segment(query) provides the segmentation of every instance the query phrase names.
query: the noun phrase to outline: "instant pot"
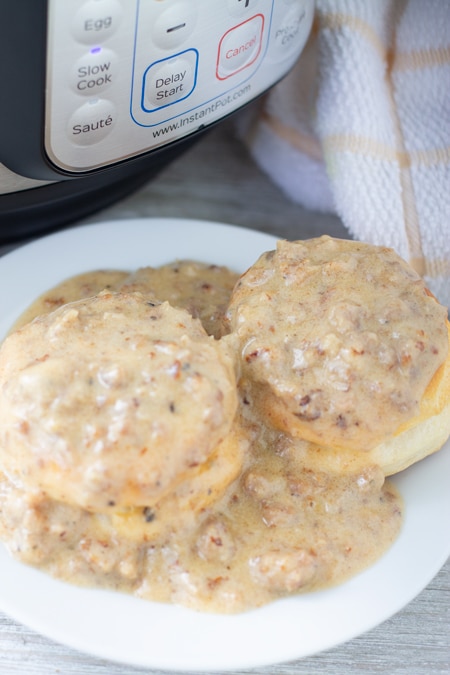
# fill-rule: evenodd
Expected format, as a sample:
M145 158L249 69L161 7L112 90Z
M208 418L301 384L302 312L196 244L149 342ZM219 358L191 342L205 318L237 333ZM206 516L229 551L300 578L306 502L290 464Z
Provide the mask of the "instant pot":
M313 18L313 0L18 0L0 3L0 58L3 90L0 117L0 241L7 241L66 224L109 204L140 186L200 137L202 132L252 101L282 78L295 63L309 35Z

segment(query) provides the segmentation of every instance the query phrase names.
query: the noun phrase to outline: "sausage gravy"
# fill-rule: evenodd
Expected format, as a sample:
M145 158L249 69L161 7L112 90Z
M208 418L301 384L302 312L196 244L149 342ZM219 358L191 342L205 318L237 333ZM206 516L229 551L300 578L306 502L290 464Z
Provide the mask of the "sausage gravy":
M73 312L90 313L91 302L107 297L118 306L124 296L141 306L148 301L156 306L134 312L141 338L153 312L164 328L168 312L172 348L158 346L164 353L157 376L161 386L166 386L162 373L171 374L169 397L153 388L153 397L164 396L167 426L178 408L181 412L167 446L160 445L161 456L153 460L164 481L164 489L146 491L148 481L134 447L128 466L124 456L115 470L113 449L97 443L117 432L124 442L135 433L123 416L121 430L99 429L94 414L88 419L94 401L109 396L116 413L134 406L138 410L136 387L129 391L130 373L115 358L114 325L125 331L124 321L102 307L102 339L96 342L94 323L87 323L91 344L84 343L78 372L74 364L67 386L50 372L59 368L50 346L39 386L50 390L36 419L52 425L53 452L46 455L48 445L35 448L28 475L4 458L13 431L5 418L0 437L0 536L14 557L71 583L127 592L149 600L174 603L209 612L235 613L257 607L285 596L333 586L357 574L379 559L397 538L402 522L402 499L379 467L367 461L363 452L357 461L328 464L323 461L323 448L280 425L269 423L258 393L263 392L268 367L282 396L290 394L271 362L265 361L251 383L246 371L259 359L247 359L264 340L274 352L293 347L293 330L283 342L284 323L279 326L260 301L242 307L242 281L229 305L238 275L228 269L191 261L178 261L157 269L148 268L131 273L112 270L89 272L61 283L36 301L23 315L6 341L17 339L16 332L28 334L29 326L45 320L47 338L63 330L65 343L70 344L71 323L81 321ZM294 371L322 357L317 346L321 342L335 360L328 360L328 385L339 398L353 366L342 350L343 333L352 332L352 360L363 350L375 350L374 326L366 323L366 311L348 298L327 306L326 334L302 342L302 354L294 357ZM66 494L54 468L51 481L36 480L41 466L54 458L63 437L69 452L76 426L70 419L63 429L63 412L71 396L72 415L76 398L83 430L94 439L80 454L71 453L71 460L89 473L89 462L111 462L107 478L94 498L82 499L76 489ZM190 334L199 346L195 351L196 371L201 372L202 382L188 381L179 350L179 321L188 311L196 323ZM13 376L2 380L0 351L0 391L15 415L20 406L14 398ZM415 310L405 301L392 302L382 317L384 323ZM32 361L32 351L20 370L23 386L39 375L40 362ZM270 273L259 268L243 281L263 294ZM188 456L177 446L176 467L171 464L170 447L180 434L190 443ZM391 370L392 353L381 346L378 368ZM282 262L287 285L297 275L285 253ZM316 410L328 391L302 405L305 412ZM416 404L405 396L397 402L396 413ZM315 301L306 297L297 310L307 315ZM178 399L188 386L192 394L192 407ZM246 334L247 323L257 327L252 347ZM29 435L31 422L23 418L18 434ZM391 265L389 284L405 273ZM415 343L402 342L402 353L421 348ZM95 398L85 373L89 370L96 383ZM215 434L214 448L209 446L203 429ZM196 392L210 377L213 383L201 395ZM109 366L99 377L106 349ZM110 334L113 348L101 346ZM429 318L439 326L440 315ZM235 387L236 401L227 389ZM192 435L201 429L200 442ZM395 390L390 378L385 386ZM356 265L349 254L347 265ZM340 274L329 265L329 274Z

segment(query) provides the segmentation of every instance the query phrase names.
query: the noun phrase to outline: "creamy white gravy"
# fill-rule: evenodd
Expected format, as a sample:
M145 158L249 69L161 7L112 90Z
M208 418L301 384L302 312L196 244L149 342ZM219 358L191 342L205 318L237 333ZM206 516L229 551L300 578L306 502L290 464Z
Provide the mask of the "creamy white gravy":
M275 251L265 253L239 280L228 310L229 327L236 335L241 352L244 375L255 384L254 396L274 425L292 435L334 448L368 450L388 439L404 424L419 413L422 397L433 375L445 360L448 351L447 312L426 290L423 280L392 250L359 242L339 240L325 237L295 242L279 242Z
M243 388L230 440L223 445L183 483L154 505L123 509L111 508L111 512L94 512L50 497L42 490L26 487L3 476L0 485L0 534L12 555L59 578L81 585L111 588L153 600L177 603L205 611L233 613L262 605L283 596L336 585L363 570L379 558L398 536L402 520L402 500L378 467L361 462L344 471L323 470L311 444L267 427ZM237 275L223 268L210 267L205 276L206 266L188 261L165 267L158 282L158 272L152 271L152 295L156 284L159 299L182 305L187 295L190 312L207 319L208 331L219 338L223 331L223 311ZM97 292L106 286L112 291L137 282L142 273L129 277L123 272L91 272L59 285L34 303L15 327L59 305ZM188 293L182 277L190 278ZM221 337L232 345L233 336ZM172 278L183 292L177 294Z

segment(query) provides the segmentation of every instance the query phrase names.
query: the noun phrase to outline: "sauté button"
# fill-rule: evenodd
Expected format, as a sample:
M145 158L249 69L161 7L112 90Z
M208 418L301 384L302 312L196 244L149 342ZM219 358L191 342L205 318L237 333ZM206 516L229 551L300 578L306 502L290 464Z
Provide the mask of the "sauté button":
M258 14L253 17L236 26L225 33L220 42L216 74L218 78L222 80L231 76L249 66L255 62L261 50L262 38L264 26L264 18L262 14Z
M113 129L116 119L116 112L115 107L111 101L104 99L94 99L87 102L75 111L69 120L68 129L69 138L75 143L81 145L91 145L100 141L108 135Z

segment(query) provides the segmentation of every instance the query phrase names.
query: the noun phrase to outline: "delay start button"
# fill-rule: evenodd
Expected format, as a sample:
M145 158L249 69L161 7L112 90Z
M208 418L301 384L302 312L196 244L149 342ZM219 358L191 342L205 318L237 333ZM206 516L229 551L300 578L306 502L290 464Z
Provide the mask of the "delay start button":
M143 84L142 107L145 112L152 112L187 98L193 91L196 85L198 64L198 52L194 49L189 49L174 56L155 62L148 67L144 74Z
M261 50L264 25L264 15L258 14L232 28L224 34L220 41L217 61L216 76L219 80L224 80L239 72L253 64L257 59Z
M68 126L68 134L70 139L75 143L79 145L91 145L100 141L108 135L113 129L116 119L116 111L115 107L111 101L104 99L91 99L75 111L70 118Z

